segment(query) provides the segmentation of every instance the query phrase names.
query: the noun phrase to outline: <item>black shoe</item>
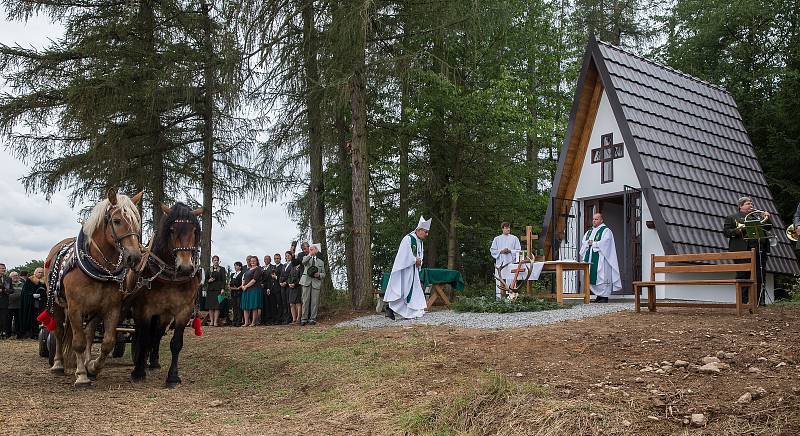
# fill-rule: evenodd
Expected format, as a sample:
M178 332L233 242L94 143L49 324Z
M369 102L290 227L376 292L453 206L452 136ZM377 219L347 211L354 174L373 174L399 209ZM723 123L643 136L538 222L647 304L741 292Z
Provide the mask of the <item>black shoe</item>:
M386 304L385 311L385 316L391 319L391 320L395 320L395 315L393 310L387 305Z
M318 323L314 320L311 320L307 323L311 325L315 325Z
M300 325L303 326L305 326L307 323L308 322L302 321L301 321Z

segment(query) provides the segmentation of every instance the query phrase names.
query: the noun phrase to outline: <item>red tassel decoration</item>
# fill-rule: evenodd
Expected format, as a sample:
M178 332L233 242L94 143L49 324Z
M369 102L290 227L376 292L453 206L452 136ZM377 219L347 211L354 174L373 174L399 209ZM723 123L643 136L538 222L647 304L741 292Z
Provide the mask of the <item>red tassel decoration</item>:
M54 318L49 314L47 310L43 310L36 319L40 324L46 327L50 331L54 331L56 323Z
M196 336L202 336L202 321L200 317L195 317L192 323L195 333Z

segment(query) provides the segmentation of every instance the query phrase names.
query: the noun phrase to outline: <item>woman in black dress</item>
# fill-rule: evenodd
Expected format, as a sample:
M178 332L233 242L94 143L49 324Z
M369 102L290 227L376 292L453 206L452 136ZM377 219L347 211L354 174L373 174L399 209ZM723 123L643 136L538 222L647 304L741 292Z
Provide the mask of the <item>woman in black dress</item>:
M299 283L303 270L302 265L294 265L294 262L289 261L288 259L294 260L293 254L287 251L287 269L290 269L286 275L287 279L288 295L288 302L290 309L293 324L299 324L302 302L302 288Z
M206 276L207 295L206 304L209 311L210 320L209 325L219 327L220 303L220 297L225 287L227 274L224 268L219 266L219 257L215 255L212 258L212 266Z
M19 322L20 326L19 335L22 337L37 338L38 332L38 321L35 319L44 308L42 302L46 301L47 294L44 279L44 268L37 268L32 276L28 278L23 286L20 301L20 315Z

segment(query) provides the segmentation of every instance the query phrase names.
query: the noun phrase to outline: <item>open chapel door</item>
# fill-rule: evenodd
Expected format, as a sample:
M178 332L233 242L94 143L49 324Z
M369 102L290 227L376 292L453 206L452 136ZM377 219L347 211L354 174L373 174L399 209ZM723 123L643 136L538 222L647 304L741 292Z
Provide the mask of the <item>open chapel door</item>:
M633 294L632 282L641 280L642 266L642 246L641 242L642 228L642 196L640 190L626 185L624 188L625 232L624 239L625 243L624 258L624 268L622 268L623 294Z
M632 282L641 279L641 192L635 188L625 186L625 190L622 194L618 193L603 197L584 200L584 212L583 229L590 229L592 225L592 220L595 213L603 213L605 223L613 232L619 265L622 284L622 290L612 293L615 295L632 294Z
M550 231L552 256L551 260L578 260L581 232L580 226L581 220L580 202L573 199L561 198L551 198L552 216L550 224ZM563 289L565 293L577 293L582 289L577 272L573 271L566 271L563 275Z

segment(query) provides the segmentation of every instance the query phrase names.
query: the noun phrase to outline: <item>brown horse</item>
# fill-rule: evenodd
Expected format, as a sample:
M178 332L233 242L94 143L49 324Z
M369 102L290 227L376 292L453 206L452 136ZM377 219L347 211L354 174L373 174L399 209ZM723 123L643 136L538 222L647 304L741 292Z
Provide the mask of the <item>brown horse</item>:
M132 198L117 194L116 190L109 190L108 197L97 204L83 224L77 243L75 238L65 239L52 248L46 260L48 283L52 283L50 275L59 268L53 263L62 260L54 256L70 244L75 248L72 266L66 268L63 274L61 292L52 296L52 310L55 318L56 350L52 372L64 373L64 360L71 362L71 352L75 354L76 376L75 387L91 386L90 375L94 376L102 369L109 353L113 350L116 340L115 328L119 322L124 296L130 290L132 270L141 261L141 218L136 206L142 197L141 191ZM99 319L103 321L105 329L99 357L91 361L91 346L94 335L94 326ZM49 289L50 294L54 293L56 289Z
M200 284L199 263L198 257L201 234L200 222L196 217L202 213L202 209L193 210L183 203L176 203L171 209L162 204L164 215L155 234L150 255L146 254L147 262L142 274L143 281L149 283L134 297L131 309L135 323L134 366L131 376L133 381L142 381L146 377L145 364L149 355L150 369L159 369L159 345L169 325L174 319L174 333L170 343L172 359L165 385L171 388L177 387L181 380L178 374L178 357L183 345L183 334L192 312Z

